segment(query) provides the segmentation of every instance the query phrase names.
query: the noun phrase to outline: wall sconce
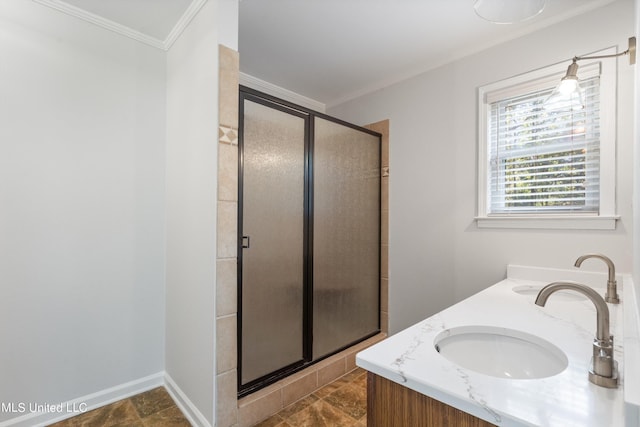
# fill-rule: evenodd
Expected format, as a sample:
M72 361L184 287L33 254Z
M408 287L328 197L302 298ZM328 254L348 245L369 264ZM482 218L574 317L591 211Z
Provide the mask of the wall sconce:
M566 74L561 81L548 98L544 101L543 105L545 109L564 109L579 110L584 108L584 100L577 75L578 67L577 61L591 59L613 58L625 55L629 55L630 65L636 64L636 37L629 37L629 46L627 50L617 54L594 56L575 56L572 63L568 68Z

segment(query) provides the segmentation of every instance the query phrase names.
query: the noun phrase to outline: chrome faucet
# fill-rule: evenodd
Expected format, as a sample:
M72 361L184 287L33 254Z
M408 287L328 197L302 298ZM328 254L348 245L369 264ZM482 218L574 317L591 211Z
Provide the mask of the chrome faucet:
M572 290L583 294L593 302L596 308L597 318L597 325L596 336L593 342L593 355L589 372L589 381L597 385L608 388L616 388L618 384L618 374L617 363L614 359L613 348L613 337L610 333L609 322L610 318L609 309L603 298L593 289L585 285L573 282L563 281L565 282L554 282L549 284L540 290L535 301L535 305L545 306L547 300L552 293L561 290Z
M606 263L608 267L608 273L607 290L605 294L605 301L607 302L616 304L620 302L619 297L617 291L617 283L615 277L615 268L614 264L611 259L604 255L600 254L587 254L579 257L575 262L574 267L580 267L583 261L589 258L596 258L600 259Z

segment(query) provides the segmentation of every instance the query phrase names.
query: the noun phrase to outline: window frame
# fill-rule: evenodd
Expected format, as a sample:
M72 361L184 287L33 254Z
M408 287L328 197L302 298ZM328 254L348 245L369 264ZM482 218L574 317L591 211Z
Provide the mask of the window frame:
M615 198L616 186L616 100L617 60L603 60L584 60L579 62L580 67L578 74L579 79L582 71L600 73L600 190L599 212L595 213L565 212L561 213L489 213L489 182L491 171L489 156L491 105L496 99L505 99L520 93L527 93L547 87L554 88L566 72L568 62L560 63L482 86L478 88L478 166L477 189L477 214L475 218L478 228L533 228L556 229L587 229L614 230L619 217L616 213ZM592 53L595 55L608 55L617 53L615 47Z

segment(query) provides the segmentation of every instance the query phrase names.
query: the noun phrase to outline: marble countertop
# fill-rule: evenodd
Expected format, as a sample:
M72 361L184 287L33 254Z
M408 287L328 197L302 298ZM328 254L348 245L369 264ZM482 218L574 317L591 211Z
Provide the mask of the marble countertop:
M523 295L513 291L514 286L543 286L553 281L570 280L589 285L604 296L607 274L573 270L544 269L534 267L508 266L506 279L410 327L359 353L356 359L357 365L371 372L500 426L537 426L580 427L625 426L623 335L623 306L625 299L622 288L631 278L618 276L618 291L623 303L617 305L609 304L611 332L614 337L614 351L620 374L620 385L615 390L596 386L588 381L593 338L596 330L596 314L594 304L589 300L571 300L550 296L545 307L534 305L535 295ZM442 331L456 326L481 325L519 330L542 338L561 349L568 357L568 367L557 375L540 379L510 379L493 377L462 368L435 351L434 338Z

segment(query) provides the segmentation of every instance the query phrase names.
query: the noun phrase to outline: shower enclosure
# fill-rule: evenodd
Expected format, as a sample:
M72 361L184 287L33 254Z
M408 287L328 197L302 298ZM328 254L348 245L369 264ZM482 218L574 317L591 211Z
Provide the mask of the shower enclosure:
M377 333L380 328L380 135L376 133L306 109L241 86L240 94L238 264L238 373L239 395L245 395Z

